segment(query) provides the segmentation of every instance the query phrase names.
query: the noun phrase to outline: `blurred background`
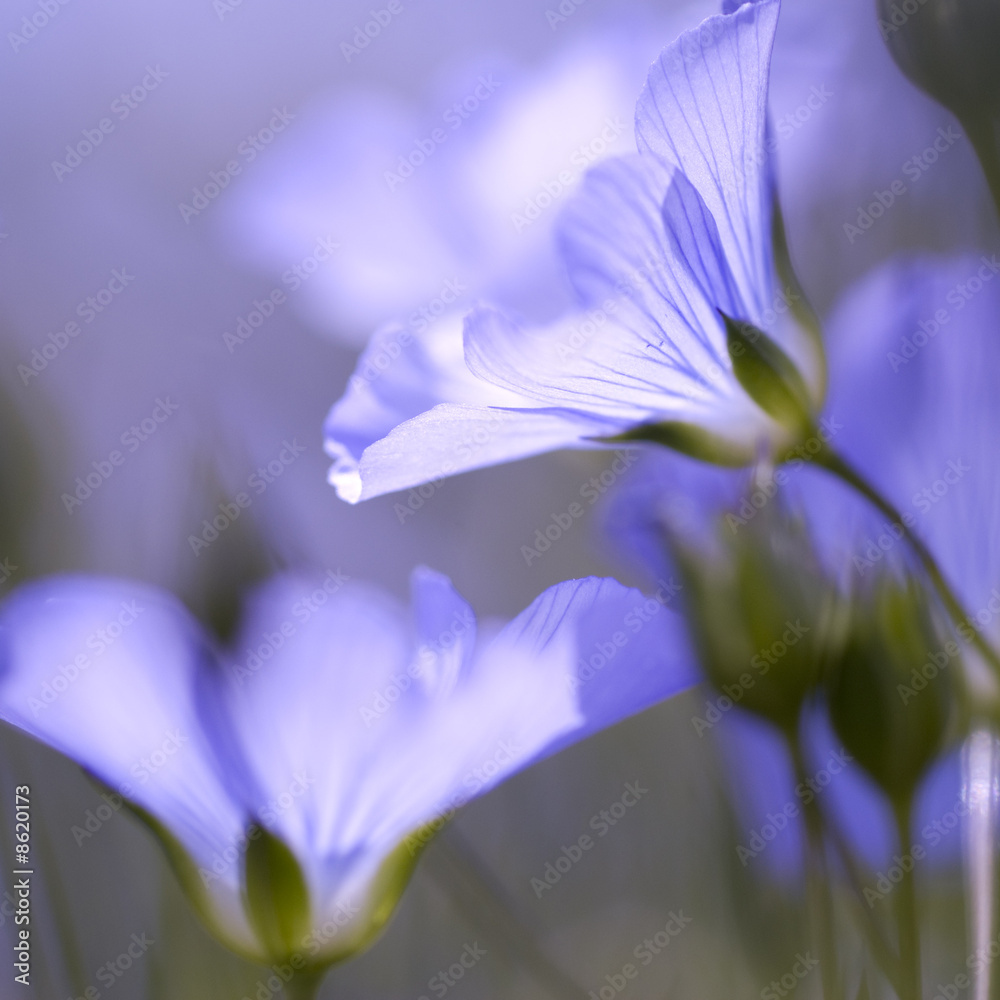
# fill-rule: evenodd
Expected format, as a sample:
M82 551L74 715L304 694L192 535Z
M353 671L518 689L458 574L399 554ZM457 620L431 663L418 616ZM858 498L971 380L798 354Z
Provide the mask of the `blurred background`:
M449 574L480 616L513 616L551 583L595 572L631 579L592 529L599 504L537 560L521 550L612 461L601 454L559 454L465 475L423 491L347 506L327 484L321 427L372 331L393 321L412 333L488 299L538 321L557 315L570 301L551 233L558 209L591 162L633 149L632 112L648 66L665 44L718 9L703 0L515 0L502 4L417 0L272 3L265 0L9 1L0 15L4 148L0 168L0 598L31 577L65 571L119 574L171 588L224 639L232 630L243 591L275 569L338 570L404 595L410 568L422 562ZM605 988L640 943L680 910L694 920L628 989L629 997L754 997L791 968L805 943L795 888L767 865L741 867L734 846L745 837L712 735L700 738L689 722L705 699L694 691L544 763L467 808L427 856L386 934L369 953L331 973L321 996L370 998L579 996ZM853 281L898 250L995 247L985 187L964 137L931 164L917 158L954 119L905 82L883 49L870 0L784 0L774 59L771 99L780 190L796 265L815 307L826 315ZM0 780L5 803L18 783L32 786L44 902L34 901L42 937L32 995L50 1000L74 997L267 998L267 972L231 957L200 930L145 831L116 811L86 839L74 834L104 802L76 767L4 727L0 732ZM540 899L531 882L621 796L628 781L650 789L594 851ZM575 994L545 969L461 873L467 847L516 912L522 933L583 990ZM960 967L964 948L951 882L940 883L941 968ZM907 188L898 205L860 234L850 232L863 206L899 177ZM253 503L208 546L194 545L213 516L241 490ZM98 972L144 932L156 945L111 983ZM487 955L452 985L434 978L477 942ZM0 957L0 995L9 995L11 950ZM810 996L820 985L804 978L795 995ZM10 932L10 916L0 903L0 936ZM6 819L0 849L11 851Z

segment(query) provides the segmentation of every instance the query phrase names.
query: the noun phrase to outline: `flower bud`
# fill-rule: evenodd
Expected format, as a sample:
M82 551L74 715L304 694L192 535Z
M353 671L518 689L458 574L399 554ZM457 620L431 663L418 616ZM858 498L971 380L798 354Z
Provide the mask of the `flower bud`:
M737 380L750 397L772 418L796 436L805 436L814 421L814 403L805 380L792 361L779 345L753 324L738 321L720 312L726 329L727 349Z
M768 719L789 735L794 735L803 701L820 682L827 660L839 650L843 603L833 583L824 574L802 523L789 517L760 510L753 521L736 528L720 526L718 551L712 555L683 547L674 540L676 557L685 582L689 620L704 670L715 687L744 708Z
M952 686L948 673L949 651L958 647L947 639L921 587L913 581L903 582L885 573L853 600L849 631L843 654L827 679L828 698L832 723L845 747L894 802L908 802L927 769L942 749L953 707Z
M1000 109L1000 6L995 0L877 0L879 30L897 64L911 80L964 121L984 115L996 115Z

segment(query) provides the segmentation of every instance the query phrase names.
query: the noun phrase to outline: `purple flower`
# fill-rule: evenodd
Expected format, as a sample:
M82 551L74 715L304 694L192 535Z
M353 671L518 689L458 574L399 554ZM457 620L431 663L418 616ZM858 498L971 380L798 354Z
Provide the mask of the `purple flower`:
M227 228L234 252L282 279L293 306L312 327L340 340L362 345L379 325L397 319L408 337L446 316L464 314L479 295L496 296L539 317L553 317L571 304L551 235L558 208L577 187L586 169L609 154L628 152L631 139L630 115L644 67L656 55L656 31L631 19L584 33L571 44L560 44L542 64L530 70L494 56L463 56L461 67L443 66L426 94L417 89L405 101L387 91L354 87L307 109L293 131L249 172L228 206ZM333 236L339 248L310 274L295 275L294 265L310 256L320 236Z
M28 584L16 592L0 609L0 717L79 762L147 822L163 843L185 890L206 922L228 945L253 959L323 965L346 957L367 944L389 917L423 845L454 810L535 761L688 687L695 677L673 613L634 616L647 599L613 581L591 578L553 586L508 625L478 625L470 608L442 575L419 568L412 578L412 613L377 589L339 579L274 578L251 597L239 636L228 651L217 649L178 601L158 589L112 578L63 577Z
M779 288L771 248L773 182L765 149L768 70L779 0L765 0L710 19L669 46L653 66L635 112L638 154L609 160L592 170L562 219L561 244L581 309L546 327L531 329L496 311L479 307L465 322L463 346L459 344L457 323L437 330L384 372L376 385L357 376L326 422L327 449L335 460L330 477L342 498L351 502L459 472L564 447L600 447L600 441L648 427L680 448L738 464L788 441L793 434L783 417L759 399L734 372L729 318L775 351L804 411L814 410L823 393L823 361L817 342L794 323L795 291ZM361 359L360 373L386 345L376 340Z
M944 671L963 671L972 693L986 705L995 697L994 683L969 642L978 631L995 646L1000 638L1000 471L996 453L1000 407L993 385L1000 358L995 326L1000 310L1000 261L992 255L894 258L847 292L827 322L831 388L823 416L840 452L898 508L903 524L923 539L968 612L960 627L925 648L897 689L902 704L925 697L928 683ZM618 552L650 580L673 571L663 540L665 525L692 546L712 547L719 539L748 531L774 507L787 507L804 518L825 570L843 591L860 590L882 574L919 573L901 527L843 485L807 462L760 470L754 477L658 452L611 499L601 517ZM699 734L717 733L727 751L746 836L741 842L744 863L786 872L798 862L802 801L780 735L760 720L746 717L731 697L707 694L694 720ZM838 769L821 801L861 858L879 872L893 863L892 856L916 847L930 857L955 858L968 812L955 753L938 761L921 782L912 844L898 845L887 800L853 761ZM811 712L803 722L810 767L819 774L843 747L820 712Z

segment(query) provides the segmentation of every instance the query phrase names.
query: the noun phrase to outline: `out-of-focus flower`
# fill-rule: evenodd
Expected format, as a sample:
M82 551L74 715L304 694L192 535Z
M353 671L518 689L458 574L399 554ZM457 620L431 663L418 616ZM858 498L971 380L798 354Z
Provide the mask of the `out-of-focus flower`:
M990 0L924 0L908 5L897 0L877 0L879 31L898 65L912 81L947 107L961 120L1000 113L1000 68L995 57L1000 42L1000 9Z
M952 111L964 126L976 150L990 186L998 211L1000 207L1000 67L996 55L1000 41L1000 7L992 0L921 0L910 8L893 0L878 0L879 30L897 64L914 83Z
M582 310L542 329L523 328L499 312L480 308L466 320L463 356L449 346L436 353L452 360L433 380L426 380L421 404L437 395L439 404L402 422L383 438L383 423L361 434L367 387L356 382L327 419L327 448L336 460L330 477L342 498L353 501L462 471L562 447L594 447L594 438L624 436L652 439L710 460L737 465L797 438L822 398L824 376L821 349L794 321L796 291L779 289L771 246L773 180L765 152L767 76L778 11L778 0L764 0L710 19L669 46L653 66L636 109L638 155L613 159L592 170L562 220L562 244ZM404 363L387 370L380 396L413 382L412 366Z
M738 540L778 509L789 507L804 518L823 573L836 579L846 598L855 594L851 643L852 675L834 682L834 728L816 712L807 715L804 736L814 773L823 772L824 803L859 854L875 867L889 862L895 843L890 806L869 775L890 794L916 792L920 850L955 853L962 840L946 836L968 813L961 799L957 757L939 760L955 686L952 672L963 671L956 690L970 683L975 697L991 697L994 685L971 642L977 632L995 645L1000 637L1000 470L995 445L1000 426L1000 405L991 387L1000 359L995 323L1000 311L1000 260L969 255L947 258L916 257L893 260L850 291L830 316L830 395L823 415L839 450L899 508L901 521L892 522L847 488L807 462L757 470L756 476L713 468L667 453L650 453L643 467L611 501L602 518L620 553L652 579L672 571L671 553L663 541L665 528L678 532L686 545L703 548L714 541L706 526L722 514L722 535ZM755 858L779 833L773 821L788 805L798 816L809 788L798 789L779 737L741 717L737 684L728 695L709 695L694 721L700 733L718 733L729 754L747 828L756 838L745 859ZM914 602L905 576L920 573L904 536L904 527L924 540L969 614L951 630L932 618L924 599ZM845 687L869 688L859 699L870 708L881 684L881 721L862 723ZM797 864L793 838L780 834L781 847L767 848L768 865L784 871ZM826 764L839 752L851 758L832 774ZM742 665L756 685L758 676L749 659ZM891 661L894 673L873 677ZM855 738L866 731L868 744Z
M1000 467L994 446L1000 429L1000 400L992 390L994 374L1000 364L1000 342L993 333L1000 310L1000 256L970 254L950 257L903 257L889 262L844 295L827 320L831 385L820 428L851 465L899 510L901 522L891 521L860 496L807 461L790 461L774 471L763 467L752 481L745 474L712 469L662 452L648 455L649 466L630 479L616 509L604 518L620 549L656 561L658 575L666 570L652 543L663 506L690 512L686 530L698 531L699 505L732 510L726 524L732 533L740 532L778 498L805 512L826 571L840 575L845 585L863 581L887 564L898 572L914 568L903 528L911 530L927 545L970 617L958 632L966 643L975 629L1000 642L1000 547ZM692 505L679 489L667 489L673 479L695 498Z
M156 589L115 579L63 577L26 585L0 611L0 717L76 760L129 804L161 840L185 890L204 920L227 945L255 960L318 968L347 957L370 942L389 918L423 845L454 810L538 759L668 697L694 681L690 657L670 612L628 618L647 599L613 581L593 578L553 586L510 624L477 627L473 613L444 576L422 569L413 573L413 617L384 593L329 575L323 580L278 577L256 592L232 649L218 652L178 601Z
M716 554L673 537L670 543L684 579L688 616L705 672L714 686L744 707L768 719L794 740L803 704L812 695L843 648L847 622L844 603L833 582L823 574L804 523L771 510L736 534L717 521Z
M1000 398L994 391L995 373L1000 365L1000 340L994 335L1000 310L1000 255L908 256L888 263L847 293L830 318L831 395L827 412L839 423L838 448L858 470L898 507L904 524L924 540L973 619L968 624L1000 640L1000 600L992 592L1000 583L1000 466L995 445L1000 428ZM815 507L818 521L841 526L820 542L838 545L855 578L862 578L906 549L899 527L840 489L823 490L819 477L802 477L805 502ZM855 522L852 534L843 530L848 509Z
M560 48L538 67L529 69L495 56L471 58L461 67L447 67L417 105L371 89L340 92L336 99L307 108L286 142L230 197L225 228L236 253L276 275L310 254L319 237L333 237L338 249L322 267L296 285L294 303L312 327L342 341L362 343L383 323L399 319L406 339L421 333L445 316L460 316L480 297L497 298L544 321L572 304L551 234L558 210L578 187L586 169L608 156L630 151L632 109L647 66L659 51L653 40L661 28L629 19L625 25L610 24Z

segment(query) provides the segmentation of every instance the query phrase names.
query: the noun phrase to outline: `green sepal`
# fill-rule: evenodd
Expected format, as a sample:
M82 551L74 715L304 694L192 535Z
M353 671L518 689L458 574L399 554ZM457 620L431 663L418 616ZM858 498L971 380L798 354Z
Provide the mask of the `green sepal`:
M247 949L219 920L204 882L194 861L181 843L164 824L145 808L117 792L94 773L84 768L86 775L99 789L121 798L123 808L146 828L160 845L169 866L189 903L206 926L233 951L251 961L259 961L261 956Z
M291 849L279 838L260 825L254 823L248 831L248 843L244 860L244 897L247 916L258 939L274 960L283 960L294 954L311 927L311 913L308 887L300 866Z
M418 829L395 848L382 862L365 892L367 900L353 932L336 936L331 947L321 952L314 960L316 967L325 969L346 960L370 947L383 931L394 913L401 897L426 846L424 832L436 832L433 822Z
M688 456L720 466L729 467L743 467L753 462L756 456L752 449L727 440L698 425L680 421L665 421L640 425L620 435L592 439L603 443L622 444L637 442L656 443Z
M809 390L801 374L786 353L762 331L752 324L735 320L719 310L726 327L728 351L736 378L747 393L767 414L787 428L800 432L813 423L813 404Z
M955 708L950 671L960 670L958 645L939 624L927 596L915 582L900 582L886 574L855 597L849 638L838 666L828 676L828 704L833 727L849 752L894 804L910 802L921 780L946 743ZM944 650L954 649L956 656L948 656Z
M424 849L424 845L414 847L404 841L384 860L375 877L370 890L376 901L370 912L366 931L354 951L360 951L370 946L381 933L394 913L399 901L409 882L418 861Z

